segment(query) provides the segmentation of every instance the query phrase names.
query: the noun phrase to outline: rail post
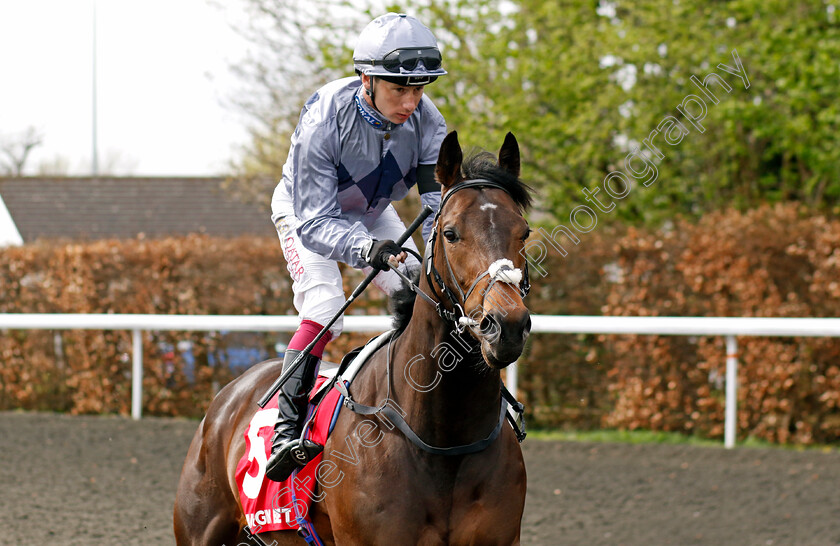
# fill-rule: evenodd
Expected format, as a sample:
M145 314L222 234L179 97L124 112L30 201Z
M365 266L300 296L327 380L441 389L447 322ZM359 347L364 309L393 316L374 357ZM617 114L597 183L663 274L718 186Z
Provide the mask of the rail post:
M140 420L142 416L142 396L143 374L143 358L142 331L139 329L132 329L132 351L133 355L132 362L132 404L131 415L134 420Z
M726 383L725 388L726 392L725 413L725 432L724 442L725 448L730 449L735 447L737 426L737 370L738 366L737 355L737 342L734 335L726 335Z
M517 395L518 383L518 372L517 368L518 364L518 361L515 361L508 366L505 370L506 371L505 386L514 397L518 396Z

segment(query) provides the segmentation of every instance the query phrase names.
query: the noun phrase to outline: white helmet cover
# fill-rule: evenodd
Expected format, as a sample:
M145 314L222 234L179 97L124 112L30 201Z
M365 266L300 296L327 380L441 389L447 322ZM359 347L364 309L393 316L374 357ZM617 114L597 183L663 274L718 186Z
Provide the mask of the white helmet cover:
M417 19L405 14L388 13L371 21L360 34L353 55L355 69L360 75L408 78L409 85L422 85L448 73L441 67L441 58L436 38L430 30Z

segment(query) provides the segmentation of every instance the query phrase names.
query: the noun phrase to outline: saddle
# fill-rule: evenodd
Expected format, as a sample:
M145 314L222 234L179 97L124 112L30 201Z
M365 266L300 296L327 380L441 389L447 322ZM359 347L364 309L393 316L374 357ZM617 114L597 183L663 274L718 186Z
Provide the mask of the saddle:
M270 455L273 426L279 412L276 395L265 407L256 411L244 433L246 444L245 453L238 463L235 473L235 478L242 506L251 535L277 530L296 530L306 538L316 537L308 515L312 502L323 500L324 493L317 493L316 483L332 479L330 472L321 470L322 454L318 455L304 467L296 470L287 481L278 483L265 478L265 466ZM332 387L339 376L344 384L349 384L371 355L389 340L392 330L370 340L367 344L348 353L339 365L323 362L310 397L309 409L303 432L306 438L324 445L335 424L343 398L340 392Z
M318 374L331 380L314 388L310 402L317 405L335 383L338 377L342 379L348 384L352 382L356 375L373 353L383 346L393 334L394 330L390 330L369 340L365 345L357 347L346 354L338 365L331 363L323 362Z

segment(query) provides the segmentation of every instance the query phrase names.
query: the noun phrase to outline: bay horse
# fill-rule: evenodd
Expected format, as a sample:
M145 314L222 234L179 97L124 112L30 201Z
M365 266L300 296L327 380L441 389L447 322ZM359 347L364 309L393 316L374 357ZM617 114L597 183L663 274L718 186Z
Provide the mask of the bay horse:
M520 357L530 330L530 313L522 301L527 289L527 264L521 252L530 230L523 214L531 202L530 189L519 181L520 157L517 140L508 132L497 158L486 152L464 159L455 131L444 138L435 174L442 187L442 200L427 247L416 292L422 295L395 312L395 328L389 341L374 353L345 390L349 391L324 450L322 463L330 466L330 478L317 486L320 502L314 502L308 515L323 544L518 544L526 491L526 470L515 427L505 426L506 405L500 370ZM222 389L211 404L192 441L181 474L173 515L177 545L237 545L246 538L245 521L233 473L246 448L243 434L263 392L281 372L282 360L271 360L256 365ZM304 544L295 531L260 533L265 544ZM391 407L390 413L378 414L373 410Z

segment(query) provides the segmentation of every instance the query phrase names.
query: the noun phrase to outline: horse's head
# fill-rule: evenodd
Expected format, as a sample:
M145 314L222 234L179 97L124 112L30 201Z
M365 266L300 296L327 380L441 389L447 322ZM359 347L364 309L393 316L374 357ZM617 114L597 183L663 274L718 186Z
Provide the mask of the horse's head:
M520 159L518 143L512 134L508 133L497 158L487 152L464 160L456 132L451 132L442 143L435 175L443 188L442 200L429 250L431 254L426 265L426 272L445 304L453 309L461 327L469 326L470 332L479 342L484 360L493 368L504 368L520 356L531 327L530 313L522 300L528 288L527 263L521 251L530 231L523 213L530 203L529 188L519 181Z

